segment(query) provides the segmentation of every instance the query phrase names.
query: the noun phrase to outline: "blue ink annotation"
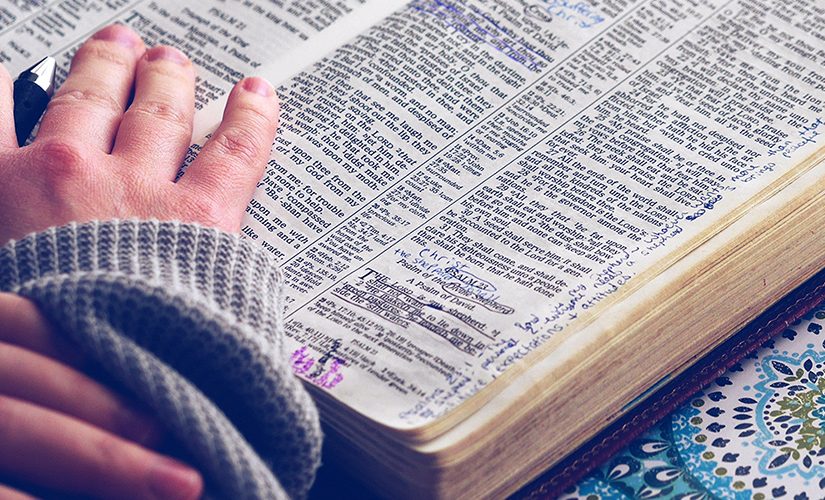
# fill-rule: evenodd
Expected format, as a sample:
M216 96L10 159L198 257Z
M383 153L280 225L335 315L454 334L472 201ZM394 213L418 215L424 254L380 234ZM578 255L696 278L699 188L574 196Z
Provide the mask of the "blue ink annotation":
M802 127L798 132L798 138L787 140L768 151L768 156L774 156L778 154L786 158L790 159L793 154L798 150L809 144L814 144L818 142L818 137L822 134L822 130L825 129L825 118L819 117L807 125Z
M488 14L481 11L476 6L467 6L463 0L417 0L411 3L411 8L430 15L442 21L444 25L462 34L471 41L477 43L484 43L512 60L534 72L538 72L544 69L554 62L555 58L546 53L545 49L537 47L511 32ZM567 45L559 41L558 46ZM555 50L555 46L550 46L549 50Z
M504 314L512 314L513 308L499 303L500 297L498 289L493 283L478 276L472 272L467 264L426 246L415 255L408 251L401 249L396 249L394 254L409 264L428 274L423 277L435 277L447 282L441 285L443 290L449 294L462 297L478 304L493 312Z
M539 4L528 8L528 13L539 19L559 19L573 23L577 27L583 29L587 29L605 22L606 18L598 13L588 2L567 0L543 0L543 5Z

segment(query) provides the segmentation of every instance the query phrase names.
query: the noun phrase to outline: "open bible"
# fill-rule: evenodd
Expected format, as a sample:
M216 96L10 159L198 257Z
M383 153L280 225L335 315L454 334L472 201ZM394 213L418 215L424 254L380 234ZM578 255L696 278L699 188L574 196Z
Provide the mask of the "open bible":
M320 0L60 1L16 2L0 8L0 59L14 72L43 52L56 52L65 69L78 43L102 24L119 21L139 31L149 43L169 43L187 52L198 66L197 123L191 155L216 124L232 82L256 73L278 83L282 102L281 127L266 174L248 208L243 234L279 258L286 281L284 322L294 370L312 391L328 430L327 444L337 461L378 493L390 496L501 496L517 489L643 400L648 392L673 377L825 265L825 162L825 6L816 0Z

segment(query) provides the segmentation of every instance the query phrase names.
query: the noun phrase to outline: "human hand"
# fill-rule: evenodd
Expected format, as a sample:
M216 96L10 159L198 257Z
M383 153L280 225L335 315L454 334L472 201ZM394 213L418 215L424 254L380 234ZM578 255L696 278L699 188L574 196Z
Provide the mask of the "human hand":
M194 109L194 68L181 52L165 46L147 50L138 36L123 26L110 26L100 31L77 52L68 79L54 97L44 117L36 140L22 149L16 145L12 109L12 81L7 72L0 67L0 245L31 232L73 221L132 217L195 222L229 231L238 230L244 209L267 161L277 123L278 101L269 83L255 78L245 79L231 92L223 122L179 183L172 182L190 142ZM200 495L203 481L195 471L149 450L159 437L157 422L135 410L123 398L79 373L72 351L60 345L33 304L17 296L0 294L0 450L0 476L63 492L101 497L190 498ZM0 499L18 494L0 485ZM132 90L135 97L126 109Z
M114 25L99 31L77 51L69 76L49 104L35 140L29 146L17 147L13 122L12 80L6 71L0 68L0 245L32 232L73 221L134 217L194 222L228 231L238 231L245 210L268 159L277 126L278 100L270 84L259 78L248 78L238 83L230 94L222 123L177 184L173 181L191 140L194 105L194 69L188 58L174 48L159 46L147 50L139 37L126 27ZM126 109L133 88L135 97Z
M162 438L160 428L154 420L108 389L87 377L78 370L83 360L70 346L63 344L30 301L11 294L0 294L0 451L0 476L60 493L109 498L197 498L203 489L202 480L197 471L149 450ZM0 484L0 498L26 498L22 493Z

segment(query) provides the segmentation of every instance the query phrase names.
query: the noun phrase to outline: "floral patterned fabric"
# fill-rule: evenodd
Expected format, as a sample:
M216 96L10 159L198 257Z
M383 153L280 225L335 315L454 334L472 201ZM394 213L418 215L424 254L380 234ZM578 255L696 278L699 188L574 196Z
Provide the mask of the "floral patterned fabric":
M652 429L589 475L572 491L565 492L561 498L594 500L615 498L740 499L784 498L799 500L825 497L825 332L825 302L818 309L790 327L779 337L770 341L704 390L697 393L690 402L664 419Z

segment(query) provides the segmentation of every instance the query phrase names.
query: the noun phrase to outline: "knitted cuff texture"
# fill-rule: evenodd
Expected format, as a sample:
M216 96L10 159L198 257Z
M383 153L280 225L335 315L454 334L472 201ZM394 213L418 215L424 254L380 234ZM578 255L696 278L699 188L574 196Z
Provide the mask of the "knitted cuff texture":
M12 292L33 300L46 317L110 375L150 408L169 431L180 441L205 476L209 496L232 498L263 498L306 497L320 462L321 433L316 409L299 381L292 374L283 345L282 277L275 263L261 250L233 235L189 224L152 221L111 221L74 224L46 230L0 248L0 291Z

